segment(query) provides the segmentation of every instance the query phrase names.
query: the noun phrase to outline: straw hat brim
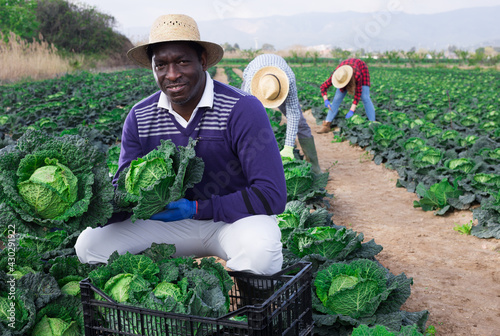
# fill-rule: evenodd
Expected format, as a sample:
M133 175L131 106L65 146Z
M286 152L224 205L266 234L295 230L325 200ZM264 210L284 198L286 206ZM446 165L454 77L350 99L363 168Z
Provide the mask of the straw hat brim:
M332 85L336 88L342 88L346 86L349 82L352 77L353 73L353 69L351 66L347 65L344 65L335 70L331 77L332 81ZM347 71L347 75L346 79L342 81L338 81L335 76L335 73L341 69Z
M207 54L207 69L215 65L222 59L224 52L223 48L219 45L215 43L205 41L193 40L169 40L167 41L160 41L153 43L149 43L138 46L131 49L127 52L127 57L133 61L137 64L143 67L151 69L151 61L147 54L147 50L148 46L157 44L161 43L172 42L194 42L199 44L206 50Z
M274 66L266 66L259 69L251 79L250 88L250 93L258 98L266 108L276 108L280 106L286 99L288 95L289 91L289 82L288 77L284 71ZM259 83L264 75L274 75L278 80L280 85L280 89L278 95L275 99L269 99L265 98L260 89Z

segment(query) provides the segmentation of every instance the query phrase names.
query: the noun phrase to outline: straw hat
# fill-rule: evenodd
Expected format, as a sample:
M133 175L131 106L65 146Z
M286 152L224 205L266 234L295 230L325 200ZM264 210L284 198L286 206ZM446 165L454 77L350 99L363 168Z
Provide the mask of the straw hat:
M186 41L193 41L203 46L207 53L207 66L208 68L218 63L222 58L224 52L222 47L215 43L203 41L200 40L200 35L197 24L191 17L181 14L170 14L158 17L153 24L150 31L149 39L149 43L138 46L131 49L127 52L127 56L136 63L144 67L151 68L151 61L148 56L146 51L148 46L154 44L163 42Z
M337 70L335 70L331 78L333 86L337 88L344 88L349 82L351 78L353 73L353 69L351 66L347 65L342 65L344 66L340 66Z
M259 69L251 79L250 88L251 94L258 98L266 108L275 108L280 106L288 96L289 86L289 81L287 76L284 71L279 68L272 66L266 66Z

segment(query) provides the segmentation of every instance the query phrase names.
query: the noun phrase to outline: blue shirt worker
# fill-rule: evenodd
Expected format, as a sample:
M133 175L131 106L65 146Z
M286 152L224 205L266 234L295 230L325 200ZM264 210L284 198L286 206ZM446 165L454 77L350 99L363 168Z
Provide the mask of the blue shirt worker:
M305 157L312 165L313 172L317 174L321 173L314 141L311 130L304 117L298 99L295 75L291 68L283 58L274 54L263 54L258 56L250 62L243 72L243 77L242 90L250 93L258 98L266 108L277 108L287 117L287 128L284 148L280 152L282 157L294 158L293 150L295 145L295 139L297 138Z

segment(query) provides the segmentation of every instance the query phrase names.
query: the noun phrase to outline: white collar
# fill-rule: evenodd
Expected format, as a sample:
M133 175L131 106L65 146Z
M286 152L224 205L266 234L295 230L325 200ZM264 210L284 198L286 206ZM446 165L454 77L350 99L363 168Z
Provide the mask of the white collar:
M162 91L160 95L158 103L158 107L164 108L168 110L168 112L172 114L180 125L186 128L188 124L192 121L200 107L206 107L213 108L214 92L214 84L210 75L206 70L206 82L204 91L202 96L199 102L193 111L188 122L181 116L176 112L172 109L171 103L166 94Z

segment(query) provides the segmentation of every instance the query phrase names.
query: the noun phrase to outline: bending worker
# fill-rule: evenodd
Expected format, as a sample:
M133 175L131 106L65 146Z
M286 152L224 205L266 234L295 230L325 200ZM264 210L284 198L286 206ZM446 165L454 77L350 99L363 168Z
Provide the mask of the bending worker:
M294 158L293 150L295 145L295 140L297 137L307 161L311 162L313 172L317 174L321 173L314 141L311 130L304 117L298 99L295 76L291 68L283 58L277 55L271 54L263 54L258 56L248 64L243 73L243 77L242 90L250 93L258 98L266 108L277 108L287 117L287 125L285 143L284 147L280 152L282 157Z
M367 65L362 60L351 58L341 62L333 73L320 87L321 94L324 100L325 106L329 109L326 119L323 123L322 128L316 133L326 133L330 131L332 121L336 117L339 108L344 98L347 93L354 95L354 99L349 111L346 115L346 119L352 117L360 100L363 102L368 120L375 121L375 109L370 97L370 77ZM328 98L327 91L332 85L337 89L331 104Z

